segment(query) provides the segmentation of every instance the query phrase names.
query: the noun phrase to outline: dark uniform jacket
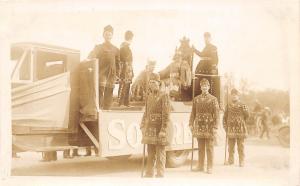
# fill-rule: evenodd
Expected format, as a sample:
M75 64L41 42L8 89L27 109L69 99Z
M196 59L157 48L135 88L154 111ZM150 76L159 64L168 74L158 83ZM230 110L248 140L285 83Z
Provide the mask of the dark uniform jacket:
M102 44L96 45L92 52L89 54L89 58L97 58L99 62L99 85L105 87L113 88L116 80L119 76L119 65L120 57L118 48L113 45L110 43L104 43Z
M150 76L151 73L146 70L143 70L137 77L134 82L131 89L132 91L132 95L134 99L139 100L142 98L144 101L147 95L148 89L148 84Z
M199 56L204 58L206 59L200 60L196 68L196 73L211 74L212 72L212 70L217 70L218 60L217 47L214 45L210 43L205 46L205 47L201 52L195 49L195 53Z
M233 104L232 103L228 105L225 109L224 115L223 118L223 126L224 128L227 132L227 136L230 138L239 138L246 137L247 135L246 120L248 119L249 115L248 109L246 105L240 102Z
M167 129L168 125L170 125L170 103L168 95L163 93L158 94L160 95L154 96L153 94L149 94L146 100L146 109L142 119L141 126L140 126L142 131L144 131L143 134L142 143L145 144L166 145L170 144L169 143L167 136L169 135ZM164 133L165 137L160 138L159 135L160 132Z
M215 134L214 133L214 129L218 129L218 121L219 107L218 103L217 98L212 95L208 93L207 95L201 94L194 98L192 107L192 111L190 117L189 125L192 130L192 133L194 137L199 138L213 138Z
M120 79L127 82L131 82L133 77L132 58L132 52L129 46L129 43L125 42L124 41L121 45L120 50Z

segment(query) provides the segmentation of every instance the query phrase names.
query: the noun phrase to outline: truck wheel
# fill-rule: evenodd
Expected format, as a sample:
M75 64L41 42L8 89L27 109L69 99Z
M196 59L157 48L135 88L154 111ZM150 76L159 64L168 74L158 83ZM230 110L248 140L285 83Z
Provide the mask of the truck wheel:
M166 167L171 168L175 168L180 166L184 164L186 161L189 154L189 151L185 150L177 150L173 151L169 151L167 152Z
M131 154L130 155L126 155L116 156L106 157L107 159L115 161L126 160L129 158L130 158Z
M288 126L286 126L279 129L279 134L278 138L280 143L282 146L287 148L290 147L290 127Z

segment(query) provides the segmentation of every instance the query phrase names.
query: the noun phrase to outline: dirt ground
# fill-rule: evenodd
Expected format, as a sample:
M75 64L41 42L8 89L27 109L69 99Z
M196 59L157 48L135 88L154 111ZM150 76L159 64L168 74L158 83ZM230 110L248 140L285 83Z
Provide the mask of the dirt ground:
M234 166L224 166L224 145L215 146L215 156L213 174L211 175L201 172L190 172L191 155L184 165L178 168L167 168L165 174L165 179L172 178L187 178L207 180L216 180L220 179L225 180L237 180L253 182L257 184L262 183L272 183L280 185L287 185L289 177L289 148L284 148L279 145L276 139L266 140L267 139L262 140L255 138L248 138L246 142L246 156L245 167L242 168L238 166L238 158L236 153ZM62 159L62 152L58 153L58 160L51 162L40 162L41 154L39 153L26 152L26 153L19 153L20 158L14 158L12 161L12 165L11 176L59 176L92 177L140 178L142 155L136 155L132 156L127 160L110 160L93 156L87 157L78 157L71 159ZM194 160L198 158L195 150L194 156ZM82 150L80 153L85 154Z

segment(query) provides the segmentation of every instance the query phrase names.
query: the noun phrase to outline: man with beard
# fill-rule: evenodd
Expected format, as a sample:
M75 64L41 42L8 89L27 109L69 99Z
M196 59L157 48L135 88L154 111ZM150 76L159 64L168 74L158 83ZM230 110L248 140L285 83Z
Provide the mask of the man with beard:
M239 97L239 93L236 89L232 89L231 94L231 102L225 109L225 110L223 118L223 126L227 136L228 140L228 148L229 154L228 165L230 165L234 164L234 156L235 144L237 144L238 151L239 157L239 166L242 167L244 166L244 156L245 158L244 149L244 138L245 140L247 134L246 121L248 119L249 115L248 109L246 105L241 102Z
M146 106L140 128L143 134L142 143L147 144L147 148L148 156L147 161L146 172L145 177L153 177L154 173L154 166L156 162L157 173L155 177L163 177L165 168L166 160L166 153L165 146L169 143L167 139L168 133L167 128L170 123L170 103L168 95L160 90L160 79L158 74L152 73L150 77L149 84L149 90L148 95L146 99Z
M207 173L210 174L212 173L213 164L214 148L214 139L218 127L219 107L218 103L217 98L209 93L210 86L209 81L204 77L200 82L201 89L202 93L193 99L192 111L190 116L189 125L192 132L193 137L196 137L198 142L198 154L199 152L198 166L195 171L204 171L204 167L205 153L206 151L207 159Z
M119 79L119 49L112 44L111 40L113 36L113 30L112 26L109 25L104 28L103 35L104 41L102 44L96 45L92 52L90 54L88 58L97 58L99 63L99 96L100 108L104 110L106 110L110 109L112 102L113 92L115 81Z

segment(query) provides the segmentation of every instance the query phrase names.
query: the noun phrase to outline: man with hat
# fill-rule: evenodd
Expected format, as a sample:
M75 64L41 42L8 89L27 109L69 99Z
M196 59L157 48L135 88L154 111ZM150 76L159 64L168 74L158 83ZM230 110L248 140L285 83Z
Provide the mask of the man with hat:
M125 34L125 41L121 44L120 51L120 68L119 97L119 106L123 105L128 107L129 105L129 98L130 84L132 83L132 79L134 75L133 73L132 60L132 52L130 48L130 45L132 41L134 35L133 35L132 31L126 31Z
M97 58L99 63L99 96L100 108L107 110L111 107L112 101L114 84L119 77L119 49L112 44L111 40L113 36L113 30L112 26L108 25L109 26L104 27L103 35L104 41L102 44L96 45L92 52L89 54L88 58Z
M156 162L157 173L155 177L163 177L165 168L166 158L166 153L165 146L169 144L167 139L168 133L167 128L170 123L170 103L168 95L164 92L160 91L160 79L158 74L152 73L149 79L149 93L146 99L146 105L145 110L140 127L143 135L142 139L142 143L147 145L147 150L148 156L147 161L146 172L145 177L153 177L154 173L154 166Z
M137 101L144 101L147 95L149 78L150 76L153 72L155 68L156 62L154 59L148 59L148 61L145 70L142 71L137 77L132 86L132 99L136 100Z
M218 74L218 70L217 66L218 64L218 60L217 47L211 43L211 35L209 32L205 32L204 34L205 46L203 50L201 52L196 49L193 46L193 49L194 53L198 55L201 59L196 68L196 74Z
M248 119L249 115L248 107L240 101L238 89L232 89L231 94L231 103L230 103L226 106L223 118L223 126L227 136L228 140L228 146L229 156L227 164L230 165L234 164L234 156L235 144L237 144L237 146L239 157L239 166L242 167L244 166L244 160L245 156L244 151L244 138L245 140L247 134L246 121Z
M196 171L204 171L204 167L205 153L206 151L207 159L207 173L210 174L212 173L213 164L214 148L214 139L218 126L219 109L219 105L216 97L215 97L209 93L210 86L209 81L204 77L200 82L201 89L202 93L193 99L192 111L190 116L189 125L192 132L193 137L196 137L198 142L198 151L199 155L198 164Z

